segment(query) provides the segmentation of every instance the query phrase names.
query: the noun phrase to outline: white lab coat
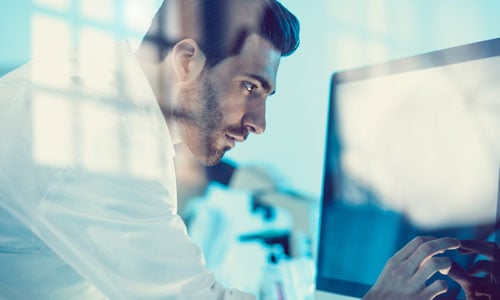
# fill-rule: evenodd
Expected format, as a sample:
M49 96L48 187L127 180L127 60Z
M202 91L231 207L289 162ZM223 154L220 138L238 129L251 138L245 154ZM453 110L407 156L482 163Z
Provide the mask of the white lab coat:
M116 47L110 56L100 57L89 55L76 56L66 62L31 62L0 79L0 299L255 299L251 295L223 288L206 268L202 253L187 235L184 223L176 213L176 189L173 162L174 150L167 126L153 93L130 47L126 44Z

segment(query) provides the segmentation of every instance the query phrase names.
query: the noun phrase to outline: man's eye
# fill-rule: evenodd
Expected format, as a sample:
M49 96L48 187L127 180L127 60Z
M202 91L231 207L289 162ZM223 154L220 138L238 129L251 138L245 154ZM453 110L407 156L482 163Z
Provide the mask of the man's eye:
M247 81L243 81L242 84L243 86L250 94L254 92L257 88L257 86L256 85L252 83Z

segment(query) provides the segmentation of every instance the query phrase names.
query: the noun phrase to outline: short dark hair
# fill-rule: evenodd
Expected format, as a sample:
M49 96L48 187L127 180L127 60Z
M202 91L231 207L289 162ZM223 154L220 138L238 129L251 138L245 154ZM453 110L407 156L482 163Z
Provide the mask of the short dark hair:
M228 35L224 34L225 30L225 16L228 12L227 8L227 1L235 1L233 0L190 0L195 2L195 7L200 10L202 18L200 37L182 36L173 38L166 35L165 19L168 0L164 0L160 8L153 19L153 25L145 36L143 41L154 43L158 49L159 59L163 60L168 52L180 39L187 38L194 38L199 44L206 57L208 66L213 66L228 57L239 53L247 37L252 33L256 33L271 42L274 47L279 50L282 56L287 56L293 53L299 46L299 37L300 25L297 17L279 2L275 0L244 0L247 1L261 1L263 5L261 17L257 22L257 28L250 28L244 27L240 29L234 34Z

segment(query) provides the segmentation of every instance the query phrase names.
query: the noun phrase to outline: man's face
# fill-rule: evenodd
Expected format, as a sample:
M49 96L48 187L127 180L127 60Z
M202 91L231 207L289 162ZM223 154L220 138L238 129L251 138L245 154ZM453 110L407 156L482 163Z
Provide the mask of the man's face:
M242 142L248 137L249 133L262 133L265 129L266 124L265 115L265 100L275 89L276 76L280 58L280 52L272 47L271 43L255 34L251 34L245 41L240 54L225 59L212 68L205 68L201 75L188 87L181 89L180 94L182 106L182 115L183 139L193 153L203 164L210 165L218 163L225 152L234 147L237 141Z

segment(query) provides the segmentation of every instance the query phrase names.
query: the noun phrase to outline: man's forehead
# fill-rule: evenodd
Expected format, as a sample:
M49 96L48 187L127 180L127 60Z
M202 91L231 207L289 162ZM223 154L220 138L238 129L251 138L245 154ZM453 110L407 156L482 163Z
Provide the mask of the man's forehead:
M245 40L243 44L241 54L247 57L247 59L258 65L267 66L274 69L277 68L281 57L281 54L278 49L275 48L270 41L255 33L251 33Z

